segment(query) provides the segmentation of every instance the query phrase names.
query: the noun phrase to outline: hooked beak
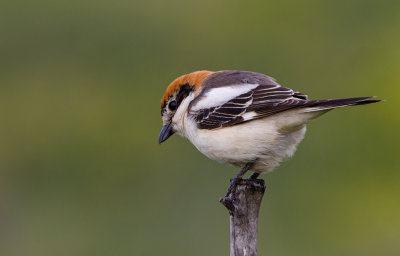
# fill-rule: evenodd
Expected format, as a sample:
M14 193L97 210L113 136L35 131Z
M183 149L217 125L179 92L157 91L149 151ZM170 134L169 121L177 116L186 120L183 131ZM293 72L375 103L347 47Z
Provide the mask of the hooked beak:
M159 140L158 138L159 144L160 144L166 140L172 135L174 134L174 131L172 131L172 123L168 123L168 124L163 126L159 136Z

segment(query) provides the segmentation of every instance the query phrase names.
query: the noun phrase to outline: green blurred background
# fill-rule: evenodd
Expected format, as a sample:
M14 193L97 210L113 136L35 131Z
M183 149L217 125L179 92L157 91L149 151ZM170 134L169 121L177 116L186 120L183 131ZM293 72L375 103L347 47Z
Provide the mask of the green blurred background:
M226 192L229 180L238 170L212 161L199 153L187 140L174 136L160 147L156 141L161 128L160 100L167 85L179 75L202 69L216 70L233 69L257 71L275 77L281 84L305 93L312 98L328 98L378 95L385 103L335 110L312 122L295 156L271 173L263 176L268 185L260 214L259 233L259 255L400 255L400 0L283 1L160 1L25 1L3 1L0 5L0 256L52 255L229 255L229 214L217 200Z

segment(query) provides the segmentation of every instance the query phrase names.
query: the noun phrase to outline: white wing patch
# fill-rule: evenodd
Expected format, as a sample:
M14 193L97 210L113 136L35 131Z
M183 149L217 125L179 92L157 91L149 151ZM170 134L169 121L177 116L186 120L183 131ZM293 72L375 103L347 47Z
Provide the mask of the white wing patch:
M247 121L252 119L258 114L254 111L249 112L245 113L242 115L243 121Z
M191 109L195 111L202 109L214 107L222 105L232 99L238 96L248 92L253 89L260 85L258 84L238 84L236 85L227 86L216 88L210 89Z

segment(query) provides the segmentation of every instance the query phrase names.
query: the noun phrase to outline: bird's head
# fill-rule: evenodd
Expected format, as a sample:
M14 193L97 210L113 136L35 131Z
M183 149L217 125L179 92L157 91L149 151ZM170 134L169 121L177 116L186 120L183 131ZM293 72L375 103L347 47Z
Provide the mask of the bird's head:
M198 71L185 75L181 76L176 79L168 86L164 95L161 101L161 113L163 125L162 129L159 136L159 142L160 144L169 138L175 132L173 119L175 115L180 115L184 114L187 110L189 104L182 104L186 98L190 95L197 95L200 93L202 84L205 79L214 72L208 71Z

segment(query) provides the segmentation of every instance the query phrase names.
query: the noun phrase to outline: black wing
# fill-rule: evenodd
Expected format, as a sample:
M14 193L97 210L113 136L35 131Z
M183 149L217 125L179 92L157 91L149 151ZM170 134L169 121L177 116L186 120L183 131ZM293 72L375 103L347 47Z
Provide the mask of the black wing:
M353 105L358 105L379 102L379 100L370 99L373 97L367 97L336 99L308 100L306 95L288 88L282 87L272 78L263 74L253 72L241 71L221 71L215 73L205 80L203 85L204 89L193 101L189 107L189 115L195 119L199 129L213 129L232 126L256 119L270 116L280 112L299 107L307 107L306 112L326 110L334 108ZM205 98L210 90L227 86L234 90L236 86L242 86L247 84L257 86L252 89L226 102L214 107L197 109L195 106Z
M298 92L292 90L278 85L260 85L248 92L238 96L219 106L213 107L206 109L201 109L197 111L190 111L190 113L195 119L200 129L212 129L231 126L259 118L265 117L296 107L303 105L307 102L307 96Z

